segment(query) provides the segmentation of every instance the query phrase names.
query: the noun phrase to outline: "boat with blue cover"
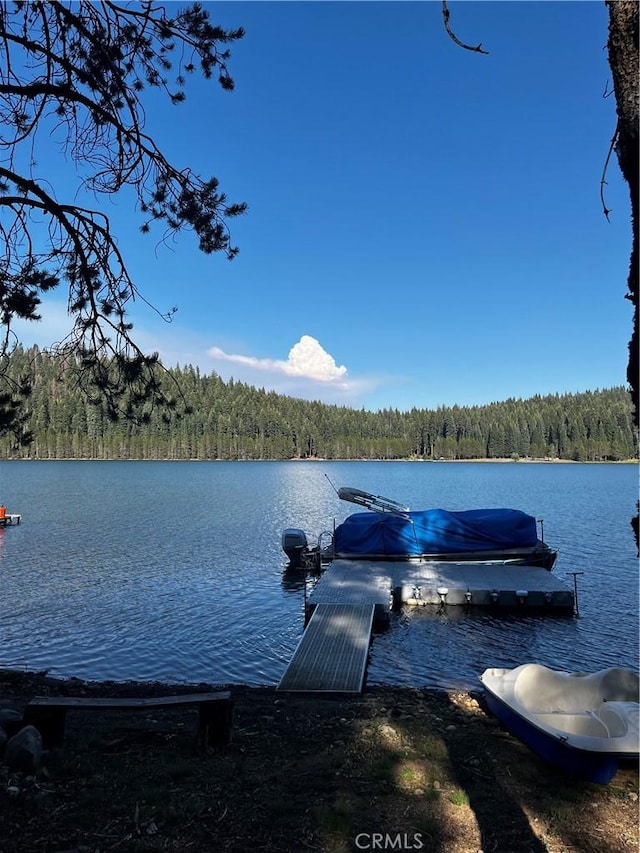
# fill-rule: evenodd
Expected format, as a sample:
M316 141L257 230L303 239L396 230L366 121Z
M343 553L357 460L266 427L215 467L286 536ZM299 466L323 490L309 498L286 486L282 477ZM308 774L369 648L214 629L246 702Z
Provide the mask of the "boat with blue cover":
M341 499L365 507L368 511L351 514L331 532L321 534L317 546L309 547L305 531L298 528L287 528L282 535L282 546L292 566L300 566L318 559L385 561L415 560L460 563L473 562L528 565L552 570L557 557L557 550L551 549L538 534L536 518L519 510L502 508L453 511L438 508L415 511L391 499L347 487L336 490Z

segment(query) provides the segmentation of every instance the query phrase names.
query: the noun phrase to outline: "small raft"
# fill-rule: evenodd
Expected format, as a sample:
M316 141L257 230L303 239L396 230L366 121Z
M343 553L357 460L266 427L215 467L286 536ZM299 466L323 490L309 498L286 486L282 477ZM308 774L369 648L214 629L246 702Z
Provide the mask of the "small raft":
M5 506L0 506L0 529L8 526L20 524L21 522L21 514L15 514L7 513Z

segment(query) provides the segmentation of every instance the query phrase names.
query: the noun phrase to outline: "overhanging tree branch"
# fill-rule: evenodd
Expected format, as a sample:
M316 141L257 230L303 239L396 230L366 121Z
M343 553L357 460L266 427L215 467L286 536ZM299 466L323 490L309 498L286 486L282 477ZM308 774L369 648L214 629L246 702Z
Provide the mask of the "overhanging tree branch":
M442 0L442 12L445 29L447 33L457 46L470 51L488 55L489 51L484 50L481 43L474 46L466 44L459 39L453 31L450 25L450 11L448 8L447 0Z
M243 29L225 30L210 23L208 12L198 3L173 13L151 0L129 6L110 2L52 2L0 3L0 236L0 316L4 329L0 337L0 382L3 376L3 358L11 349L11 324L14 318L37 320L41 294L65 282L68 288L68 308L73 328L59 346L77 366L81 380L104 396L110 415L132 410L131 403L143 400L168 404L157 383L158 354L144 355L135 343L126 313L130 301L141 296L130 276L105 214L75 201L78 192L91 191L98 199L129 187L136 195L142 234L164 223L163 240L184 230L193 231L204 253L221 252L230 260L238 251L231 243L228 221L246 211L246 205L229 203L214 177L204 178L170 162L146 131L142 95L147 88L161 89L173 105L183 101L186 76L198 67L206 79L217 71L219 85L228 91L234 86L226 65L230 57L228 46L243 37ZM51 146L51 136L75 165L79 184L69 192L45 182L35 170L41 141Z

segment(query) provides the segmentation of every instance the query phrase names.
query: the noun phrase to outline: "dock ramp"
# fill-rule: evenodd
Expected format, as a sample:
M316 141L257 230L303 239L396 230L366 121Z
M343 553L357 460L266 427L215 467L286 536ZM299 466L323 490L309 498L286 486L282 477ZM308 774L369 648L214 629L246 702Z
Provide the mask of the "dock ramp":
M362 692L375 609L375 604L317 604L293 656L277 688L278 691L357 693Z

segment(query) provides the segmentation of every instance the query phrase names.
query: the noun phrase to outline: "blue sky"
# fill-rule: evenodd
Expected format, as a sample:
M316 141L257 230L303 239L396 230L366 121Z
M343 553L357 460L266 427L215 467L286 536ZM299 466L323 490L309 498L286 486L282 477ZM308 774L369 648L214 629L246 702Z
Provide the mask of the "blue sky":
M195 76L188 81L186 103L174 107L153 96L147 106L147 129L175 163L218 178L230 201L247 201L248 213L232 222L233 241L241 250L235 260L199 254L194 236L186 233L168 247L159 242L161 234L139 235L140 217L123 200L105 206L139 291L160 310L179 307L171 325L138 302L130 314L145 350L158 350L167 366L188 364L283 394L368 409L478 405L511 397L590 390L624 384L632 305L624 298L631 240L628 195L614 156L608 172L606 194L612 222L604 218L599 198L601 172L615 126L615 99L602 97L610 78L606 52L607 12L603 2L450 2L451 23L460 39L491 51L487 57L459 49L444 33L440 2L273 2L205 3L216 23L246 28L245 38L233 47L230 70L237 86L231 94ZM23 343L50 344L69 326L61 293L43 309L43 322L21 331ZM57 187L59 199L71 190Z

